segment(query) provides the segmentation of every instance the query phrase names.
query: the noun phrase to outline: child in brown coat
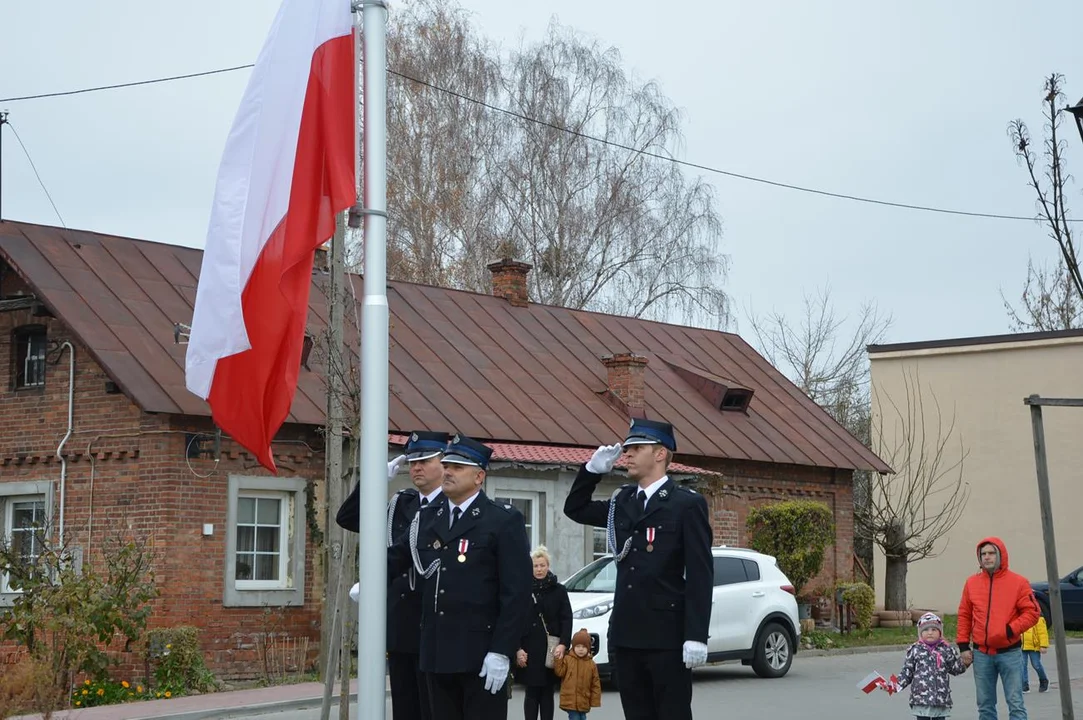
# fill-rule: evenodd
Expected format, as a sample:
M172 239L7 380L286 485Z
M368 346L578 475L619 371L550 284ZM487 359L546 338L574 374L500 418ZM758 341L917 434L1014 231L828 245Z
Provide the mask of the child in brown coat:
M562 679L560 693L560 708L568 712L569 720L586 720L586 715L592 708L601 706L601 685L597 667L590 653L591 640L588 631L584 628L575 633L572 639L572 652L556 659L553 668L557 676Z

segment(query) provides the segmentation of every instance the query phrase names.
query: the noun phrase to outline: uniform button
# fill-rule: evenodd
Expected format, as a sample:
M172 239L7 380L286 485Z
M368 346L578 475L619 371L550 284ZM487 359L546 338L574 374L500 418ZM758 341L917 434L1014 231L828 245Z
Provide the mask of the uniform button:
M637 552L638 550L638 548L634 548L633 546L632 550L633 552Z
M444 615L444 611L440 611L439 614L441 616L443 616Z
M638 535L639 534L639 530L635 530L634 533L634 534Z
M632 588L632 584L628 584L627 587L629 589L631 589Z
M445 589L440 589L439 592L440 594L444 594L445 593Z

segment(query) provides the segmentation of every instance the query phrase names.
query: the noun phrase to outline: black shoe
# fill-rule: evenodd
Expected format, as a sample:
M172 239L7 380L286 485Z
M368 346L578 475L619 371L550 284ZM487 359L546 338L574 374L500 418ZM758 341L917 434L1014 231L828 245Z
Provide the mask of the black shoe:
M1049 688L1049 681L1041 681L1039 687L1039 692L1042 693L1047 692Z
M1022 691L1025 694L1029 693L1030 691L1029 685L1024 685Z

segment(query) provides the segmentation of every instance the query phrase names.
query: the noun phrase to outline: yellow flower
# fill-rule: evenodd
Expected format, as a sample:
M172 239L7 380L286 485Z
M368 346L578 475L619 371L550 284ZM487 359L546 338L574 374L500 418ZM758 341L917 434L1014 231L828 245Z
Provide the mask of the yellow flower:
M165 697L168 698L172 697L171 696L171 692L170 691L166 691L165 693Z
M99 688L96 693L99 697L100 696L104 695L104 688Z
M82 695L86 695L88 694L88 690L84 689L82 691Z
M138 693L142 693L143 691L143 689L141 685L136 687L136 689Z
M131 685L127 682L129 681L122 681L121 685L125 688L129 688L130 686Z
M88 679L87 678L84 682L84 684L88 686L91 685L91 681Z
M166 649L171 649L172 647L172 645L170 644L165 645Z
M128 693L128 697L134 697L134 694L130 692Z
M81 705L81 701L77 701L74 703L76 707L80 707Z
M159 692L157 693L156 694L156 698L161 698L161 693Z

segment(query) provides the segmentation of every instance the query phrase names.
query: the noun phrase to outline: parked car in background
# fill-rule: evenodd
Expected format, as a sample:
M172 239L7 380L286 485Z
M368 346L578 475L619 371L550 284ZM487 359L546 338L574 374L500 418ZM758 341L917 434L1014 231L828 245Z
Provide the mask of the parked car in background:
M800 628L797 605L792 584L777 566L775 558L744 548L720 546L712 549L714 561L714 587L708 643L708 663L739 659L760 677L777 678L786 675L800 644ZM601 674L616 680L608 649L608 629L613 605L617 570L612 555L606 555L590 563L571 576L565 583L573 612L573 629L587 628L592 640L592 649Z
M1083 627L1083 568L1078 568L1062 578L1059 584L1065 626L1069 628ZM1050 609L1049 590L1049 582L1043 581L1030 583L1040 607L1042 614L1048 625L1052 628L1052 614Z

